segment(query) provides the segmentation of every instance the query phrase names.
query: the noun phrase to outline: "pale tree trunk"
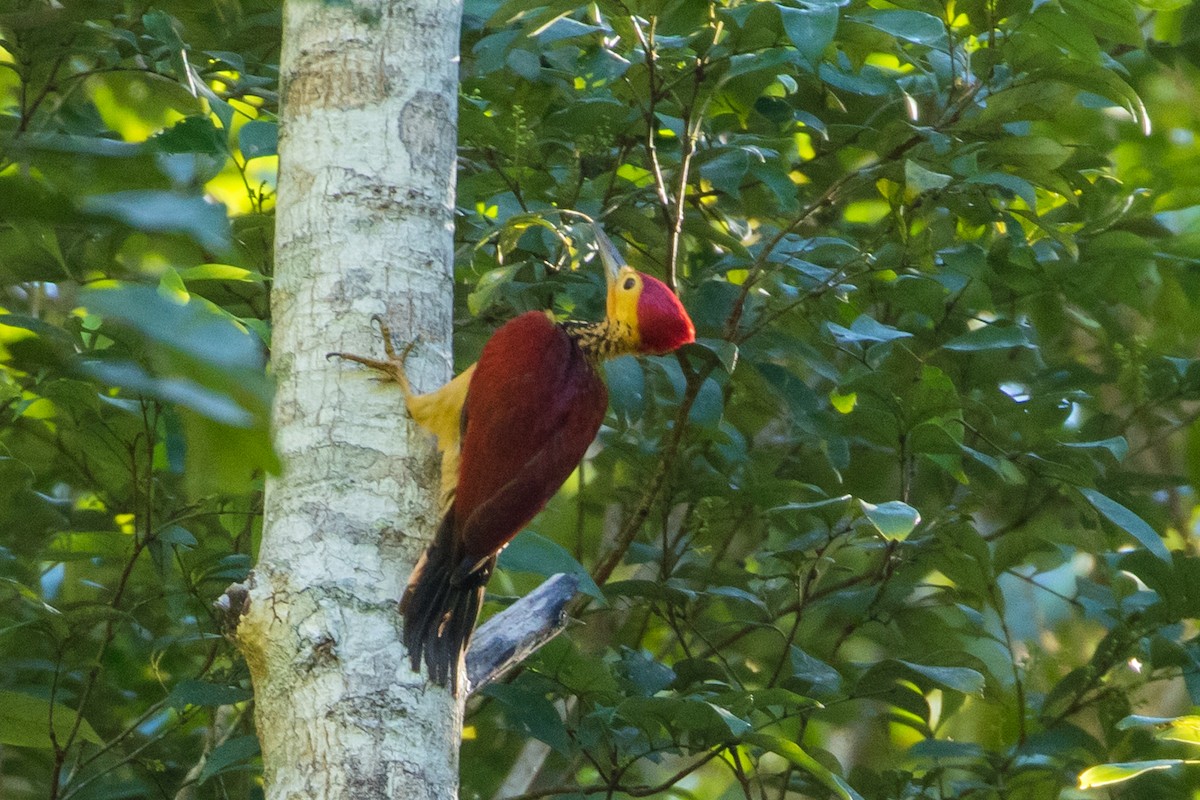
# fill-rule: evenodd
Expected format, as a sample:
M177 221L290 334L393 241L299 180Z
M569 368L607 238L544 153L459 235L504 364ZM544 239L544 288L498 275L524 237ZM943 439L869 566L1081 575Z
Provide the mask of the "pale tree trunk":
M407 420L398 388L376 383L363 368L325 357L331 350L383 355L369 318L380 313L401 341L421 340L408 364L415 388L425 391L447 381L451 374L452 228L458 44L461 4L447 0L355 0L345 3L288 0L283 23L281 160L276 227L277 266L273 295L272 366L279 384L275 410L276 443L286 468L268 484L261 552L237 635L253 678L268 798L447 798L456 796L462 703L410 671L401 641L396 603L413 563L437 523L437 463L432 441Z

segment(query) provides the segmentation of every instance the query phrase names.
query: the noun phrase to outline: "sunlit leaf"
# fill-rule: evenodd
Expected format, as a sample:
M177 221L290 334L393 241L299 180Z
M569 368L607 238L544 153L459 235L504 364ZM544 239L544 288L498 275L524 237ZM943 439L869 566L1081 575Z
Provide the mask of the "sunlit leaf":
M910 534L921 521L921 515L916 509L900 501L890 501L876 505L859 499L859 504L865 516L883 537L890 540L903 540Z
M841 800L863 800L862 796L858 793L842 778L825 767L809 755L796 743L778 736L765 733L755 732L744 737L745 741L781 756L797 767L811 775Z
M1078 777L1078 785L1080 789L1087 789L1121 783L1148 772L1168 769L1187 762L1181 759L1161 759L1157 760L1106 764L1095 766L1083 771Z
M1149 717L1137 715L1131 715L1121 720L1116 727L1121 730L1127 730L1131 728L1145 727L1153 729L1156 738L1162 740L1183 742L1195 745L1200 745L1200 716L1188 715L1177 717Z

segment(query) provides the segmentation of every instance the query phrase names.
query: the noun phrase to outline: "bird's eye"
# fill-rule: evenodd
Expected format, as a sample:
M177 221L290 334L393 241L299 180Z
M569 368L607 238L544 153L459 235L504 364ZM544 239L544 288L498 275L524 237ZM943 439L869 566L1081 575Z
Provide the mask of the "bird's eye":
M635 279L633 277L629 277L624 281L623 288L626 290L632 290L636 283Z

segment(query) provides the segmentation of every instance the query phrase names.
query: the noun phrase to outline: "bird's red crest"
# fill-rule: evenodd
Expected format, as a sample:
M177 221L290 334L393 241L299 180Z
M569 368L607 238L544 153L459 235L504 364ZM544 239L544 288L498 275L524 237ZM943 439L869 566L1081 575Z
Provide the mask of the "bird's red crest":
M641 353L665 354L694 341L695 337L694 325L679 299L664 283L653 277L642 273L642 290L638 298L637 313Z

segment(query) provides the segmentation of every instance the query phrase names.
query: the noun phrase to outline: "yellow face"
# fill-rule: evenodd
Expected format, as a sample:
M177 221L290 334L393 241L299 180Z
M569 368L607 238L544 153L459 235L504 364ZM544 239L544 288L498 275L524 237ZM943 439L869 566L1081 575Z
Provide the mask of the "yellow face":
M628 345L631 349L635 349L639 343L638 324L638 303L643 287L642 276L630 266L624 265L617 272L615 277L609 284L607 300L607 317L612 322L618 323L622 333L626 333L629 338Z

